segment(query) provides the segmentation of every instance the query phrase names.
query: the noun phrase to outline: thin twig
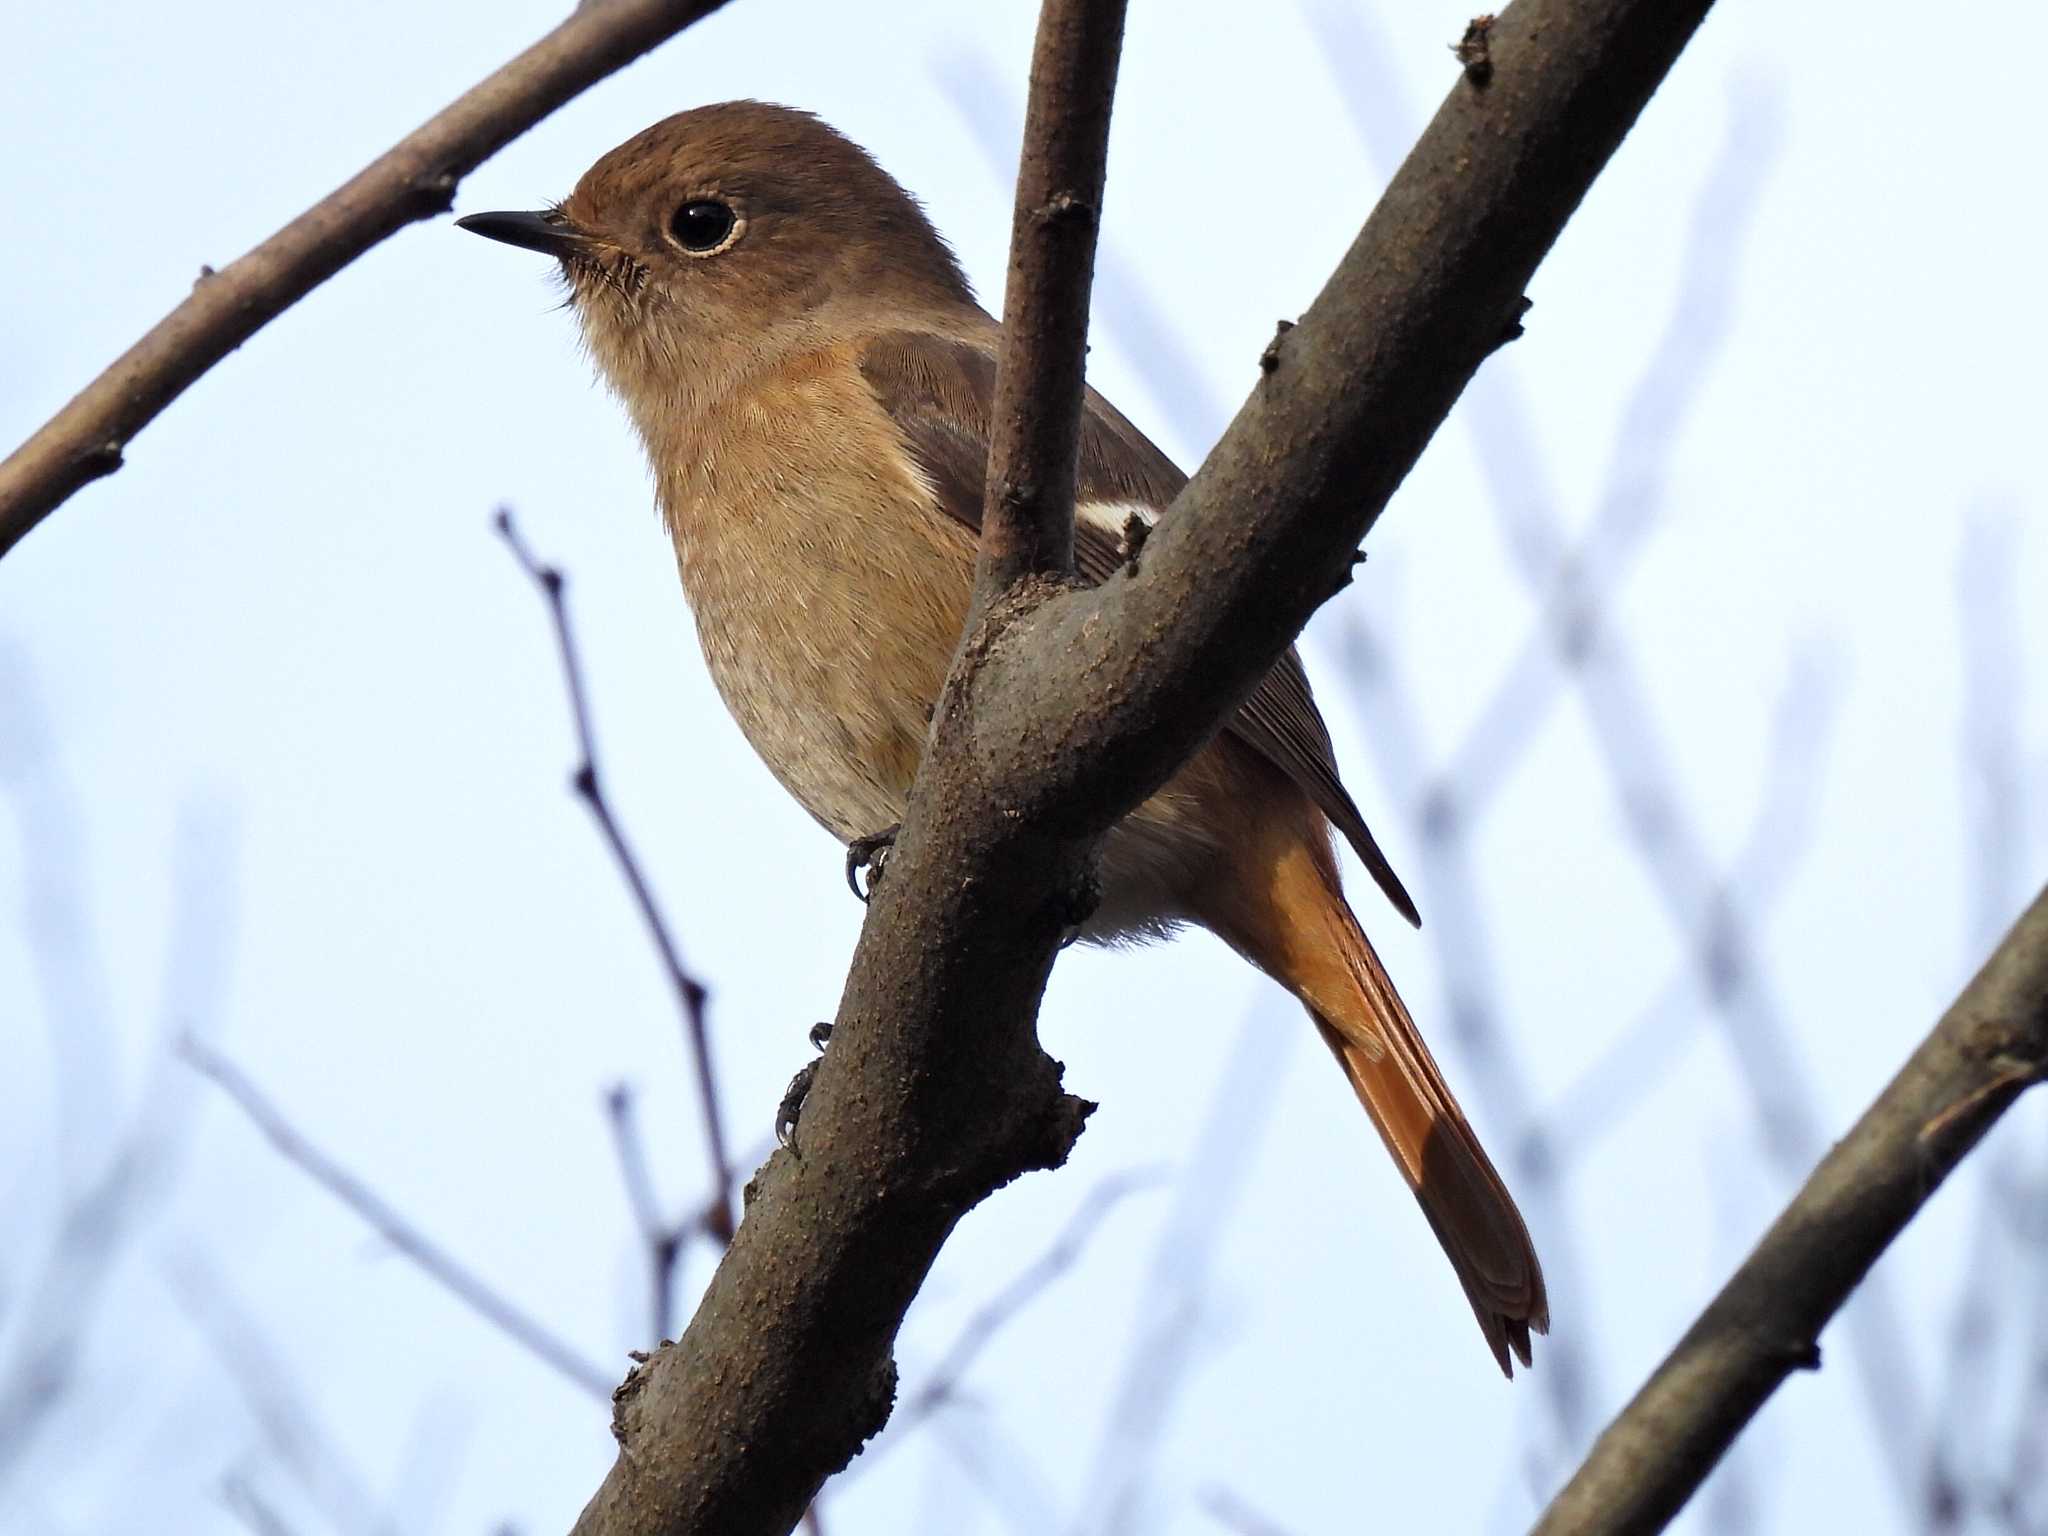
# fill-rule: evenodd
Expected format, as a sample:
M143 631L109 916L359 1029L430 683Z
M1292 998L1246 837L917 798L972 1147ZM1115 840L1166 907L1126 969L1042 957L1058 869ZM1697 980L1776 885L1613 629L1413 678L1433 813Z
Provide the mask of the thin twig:
M1152 276L1105 241L1096 250L1090 329L1108 328L1184 442L1210 442L1231 415L1226 403L1204 383L1205 354L1195 343L1200 336L1178 317L1168 316L1157 300L1157 285ZM1014 170L1013 152L1020 130L1023 107L1010 75L981 54L963 51L946 59L937 82L965 125L990 174L1006 182Z
M1776 713L1767 760L1770 766L1759 807L1742 847L1718 881L1708 930L1693 936L1689 948L1708 953L1721 943L1716 926L1738 910L1755 924L1774 909L1813 836L1822 787L1822 750L1838 700L1815 667L1796 665ZM1702 1008L1701 974L1706 968L1689 953L1682 966L1651 1000L1551 1102L1542 1118L1549 1151L1564 1162L1585 1154L1638 1103L1649 1085L1674 1063L1709 1018Z
M1966 1530L1972 1505L1992 1510L2023 1506L2031 1483L2023 1448L2038 1435L2045 1382L2030 1369L2048 1334L2032 1332L2048 1321L2041 1283L2048 1256L2042 1233L2020 1218L2033 1208L2012 1125L1988 1148L1954 1311L1928 1448L1923 1511L1928 1532ZM1963 809L1971 866L1964 895L1971 915L1965 942L1972 952L1990 943L2019 889L2025 844L2024 759L2018 703L2026 697L2012 510L1994 505L1973 506L1966 517L1954 574L1955 609L1961 648ZM2011 1466L1998 1480L1988 1477L1989 1448L1996 1434L1995 1362L2031 1333L2032 1352L2023 1346Z
M1965 809L1973 866L1969 889L1971 920L1965 940L1972 953L1994 940L2000 920L2024 888L2027 777L2018 704L2029 696L2022 660L2027 654L2018 577L2021 566L2018 533L2024 518L2015 508L1993 504L1973 507L1967 517L1955 573L1956 608L1962 651L1962 749L1967 801Z
M1200 1506L1216 1523L1237 1536L1286 1536L1284 1528L1264 1516L1231 1489L1216 1485L1204 1489L1199 1497Z
M1125 1197L1163 1182L1161 1170L1141 1169L1113 1175L1100 1181L1077 1207L1050 1247L971 1314L922 1385L892 1417L892 1430L899 1424L906 1430L951 1400L972 1364L1016 1315L1041 1295L1078 1260L1095 1228Z
M1742 1266L1613 1424L1535 1528L1540 1536L1604 1536L1658 1531L1682 1506L1737 1435L1792 1370L1818 1368L1820 1331L1891 1242L2026 1086L2048 1073L2048 889L2042 891L1930 1034L1847 1136L1827 1155Z
M650 1300L649 1321L653 1343L666 1339L671 1329L675 1273L690 1226L664 1220L655 1194L629 1086L615 1085L606 1095L607 1112L630 1206L641 1234L649 1265Z
M1256 1163L1260 1140L1271 1127L1284 1073L1300 1032L1273 1016L1289 1004L1269 989L1245 1013L1213 1096L1176 1181L1174 1197L1152 1255L1130 1337L1070 1531L1111 1536L1140 1527L1137 1510L1173 1407L1193 1376L1197 1350L1206 1332L1216 1258Z
M182 1166L194 1121L195 1095L167 1053L186 1008L206 1019L217 1004L220 955L234 923L231 844L222 830L181 809L178 867L172 883L174 916L159 1007L162 1037L126 1124L117 1111L113 1015L91 933L79 854L80 832L68 785L57 771L33 677L12 651L0 646L0 693L16 705L15 730L0 733L0 789L18 805L24 905L46 1006L56 1080L58 1207L50 1243L6 1303L6 1357L0 1360L0 1486L18 1474L80 1379L79 1364L89 1341L102 1326L112 1284L143 1218L164 1199Z
M540 561L519 534L509 508L499 508L494 525L517 561L546 599L555 633L581 759L572 775L572 786L593 815L639 910L676 995L692 1057L713 1191L709 1205L712 1234L722 1246L729 1244L736 1224L731 1197L733 1178L710 1050L706 1012L707 989L684 967L676 941L658 905L651 886L612 811L600 777L585 682L566 604L566 578L558 568Z
M1980 1498L1986 1490L1977 1486L1994 1437L1996 1369L2000 1356L2009 1356L2028 1319L2024 1315L2037 1295L2039 1264L2015 1264L2007 1245L2024 1237L2014 1218L2021 1203L2012 1197L2010 1159L1997 1156L2011 1144L2001 1135L2000 1145L1984 1153L1977 1194L1978 1207L1967 1245L1958 1250L1962 1265L1960 1291L1944 1334L1946 1346L1926 1454L1921 1516L1927 1536L1968 1529L1973 1492Z
M178 1053L204 1076L219 1086L280 1153L349 1207L393 1247L483 1319L579 1387L601 1400L610 1400L615 1374L592 1363L493 1289L335 1161L311 1145L268 1098L232 1062L200 1040L188 1036L179 1042Z
M552 32L481 82L304 214L226 268L203 270L190 295L0 465L0 556L81 487L118 469L131 439L196 380L274 317L404 225L448 210L460 179L493 153L578 94L724 4L726 0L607 0L578 8Z
M1624 577L1669 508L1678 439L1728 346L1744 243L1757 221L1770 167L1780 155L1782 110L1772 98L1745 91L1730 102L1728 137L1695 201L1675 300L1623 410L1598 500L1587 528L1575 541L1566 537L1555 512L1564 502L1544 472L1547 461L1535 412L1513 368L1482 376L1472 393L1468 420L1500 533L1539 606L1538 625L1505 671L1454 757L1456 781L1487 792L1521 763L1539 724L1603 627L1602 600Z
M1110 117L1125 20L1125 0L1043 0L1031 63L1030 88L1017 179L1003 317L1004 337L995 386L976 601L987 602L1026 576L1067 574L1073 566L1074 515L1089 307L1104 187Z
M2048 1527L2041 1508L2048 1491L2048 1417L2048 1230L2043 1230L2042 1213L2048 1210L2048 1158L2044 1158L2033 1178L2020 1187L2030 1221L2018 1224L2026 1260L2018 1276L2018 1293L2032 1301L2020 1369L2018 1403L2011 1422L2009 1453L2001 1486L1994 1492L1995 1507L2011 1512L2018 1529L2036 1532Z
M868 1473L895 1447L911 1438L912 1432L937 1411L960 1404L959 1386L973 1363L1013 1319L1054 1284L1078 1260L1092 1234L1115 1205L1127 1197L1164 1181L1163 1170L1135 1169L1100 1180L1076 1208L1049 1248L970 1314L921 1386L898 1406L884 1432L868 1445L843 1478L855 1482Z
M674 1224L661 1218L633 1114L630 1090L620 1084L607 1095L607 1107L630 1203L641 1232L649 1266L652 1343L666 1342L673 1320L675 1274L688 1236L700 1226L722 1249L729 1247L738 1224L733 1202L734 1166L727 1146L708 1033L707 988L684 967L678 945L654 895L653 890L612 809L599 772L587 688L566 603L566 578L559 568L540 561L517 530L510 508L500 507L494 525L523 570L545 596L554 630L581 759L572 775L572 786L590 811L631 892L670 981L685 1027L705 1135L710 1191L698 1221ZM822 1532L822 1518L815 1500L802 1517L807 1530Z
M291 1382L290 1375L223 1280L196 1255L187 1254L171 1262L167 1276L175 1297L234 1385L271 1451L302 1487L334 1530L356 1536L396 1536L396 1523L380 1509L360 1473L348 1461ZM254 1499L254 1490L243 1483L244 1492Z
M296 1530L266 1497L261 1494L247 1477L238 1473L231 1473L222 1480L219 1489L222 1505L255 1536L297 1536Z

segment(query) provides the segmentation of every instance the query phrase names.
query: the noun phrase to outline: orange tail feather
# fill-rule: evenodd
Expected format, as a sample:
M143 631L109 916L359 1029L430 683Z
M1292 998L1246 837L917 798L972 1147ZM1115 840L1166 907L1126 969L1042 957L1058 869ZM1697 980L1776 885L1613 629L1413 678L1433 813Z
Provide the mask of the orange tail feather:
M1262 899L1241 887L1229 920L1211 926L1303 1001L1410 1187L1456 1272L1498 1364L1512 1377L1511 1357L1531 1363L1531 1335L1548 1331L1547 1299L1538 1257L1514 1201L1488 1158L1373 949L1338 890L1336 870L1326 848L1296 841L1269 865ZM1259 884L1249 869L1239 871L1247 887Z

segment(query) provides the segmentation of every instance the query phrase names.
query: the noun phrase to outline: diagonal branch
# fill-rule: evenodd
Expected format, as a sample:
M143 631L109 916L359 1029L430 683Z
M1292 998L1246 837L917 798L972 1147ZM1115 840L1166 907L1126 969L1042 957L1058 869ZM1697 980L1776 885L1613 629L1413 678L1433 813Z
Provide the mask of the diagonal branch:
M1535 1527L1539 1535L1603 1536L1658 1531L1683 1505L1742 1429L1793 1369L1819 1367L1818 1334L1892 1241L2022 1090L2048 1075L2048 890L2044 890L1849 1135L1829 1153L1730 1281L1608 1430Z
M1125 1197L1160 1181L1159 1171L1139 1169L1110 1176L1096 1186L1068 1220L1051 1247L977 1308L942 1356L925 1383L898 1411L896 1428L906 1428L955 1399L968 1370L1006 1324L1079 1259L1092 1232Z
M0 557L81 487L120 468L130 440L198 378L307 293L405 225L448 211L459 181L485 159L577 95L724 4L726 0L605 0L579 5L562 24L399 142L341 187L237 261L217 272L205 268L186 299L0 464Z
M894 1339L912 1299L959 1216L1014 1176L1064 1160L1091 1106L1069 1095L1034 1037L1035 1012L1099 835L1163 782L1239 703L1349 571L1359 542L1483 359L1509 334L1530 275L1705 13L1708 0L1519 0L1491 28L1489 84L1464 74L1323 292L1276 348L1249 402L1148 542L1146 561L1097 588L1052 595L1012 588L972 625L938 705L886 879L875 888L827 1054L805 1107L803 1156L778 1151L751 1183L745 1218L687 1330L619 1388L614 1424L622 1452L576 1526L578 1533L785 1532L818 1487L886 1419L895 1390ZM1058 87L1039 74L1032 95Z
M190 1035L179 1043L180 1054L200 1073L222 1090L278 1151L351 1209L384 1239L471 1310L577 1386L601 1399L610 1394L610 1375L497 1292L340 1165L307 1141L261 1090L226 1057Z
M630 1209L646 1255L650 1293L647 1337L656 1342L669 1336L676 1274L685 1243L698 1223L671 1221L662 1214L654 1189L630 1086L620 1082L606 1092L605 1105ZM716 1220L717 1196L706 1212L705 1226Z
M287 1367L224 1280L197 1253L174 1257L165 1274L175 1298L218 1360L273 1455L301 1486L334 1531L369 1536L399 1536L399 1525L371 1493L368 1484L331 1434L319 1423ZM256 1491L232 1472L223 1490L226 1501L246 1515L255 1511L246 1498ZM259 1531L272 1528L260 1520L252 1522ZM246 1497L237 1502L231 1490L237 1489Z

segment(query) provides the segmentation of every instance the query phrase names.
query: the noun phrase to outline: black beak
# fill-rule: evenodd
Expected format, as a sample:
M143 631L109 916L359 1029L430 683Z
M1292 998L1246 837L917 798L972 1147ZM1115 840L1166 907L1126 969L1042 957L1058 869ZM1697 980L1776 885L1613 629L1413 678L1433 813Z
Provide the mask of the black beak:
M561 214L551 211L517 211L476 213L456 220L458 227L491 239L561 259L587 244L589 237L569 223Z

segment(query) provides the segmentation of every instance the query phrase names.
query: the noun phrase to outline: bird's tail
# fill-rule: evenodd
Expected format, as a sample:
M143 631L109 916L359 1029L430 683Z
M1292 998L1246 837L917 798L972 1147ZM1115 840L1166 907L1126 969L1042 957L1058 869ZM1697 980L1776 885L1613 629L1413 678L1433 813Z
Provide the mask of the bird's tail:
M1512 1377L1511 1353L1527 1367L1531 1359L1531 1335L1548 1331L1547 1298L1538 1258L1514 1201L1488 1158L1370 943L1343 899L1327 849L1297 843L1270 865L1264 901L1238 913L1223 936L1302 1000L1419 1202L1460 1280L1498 1364Z

